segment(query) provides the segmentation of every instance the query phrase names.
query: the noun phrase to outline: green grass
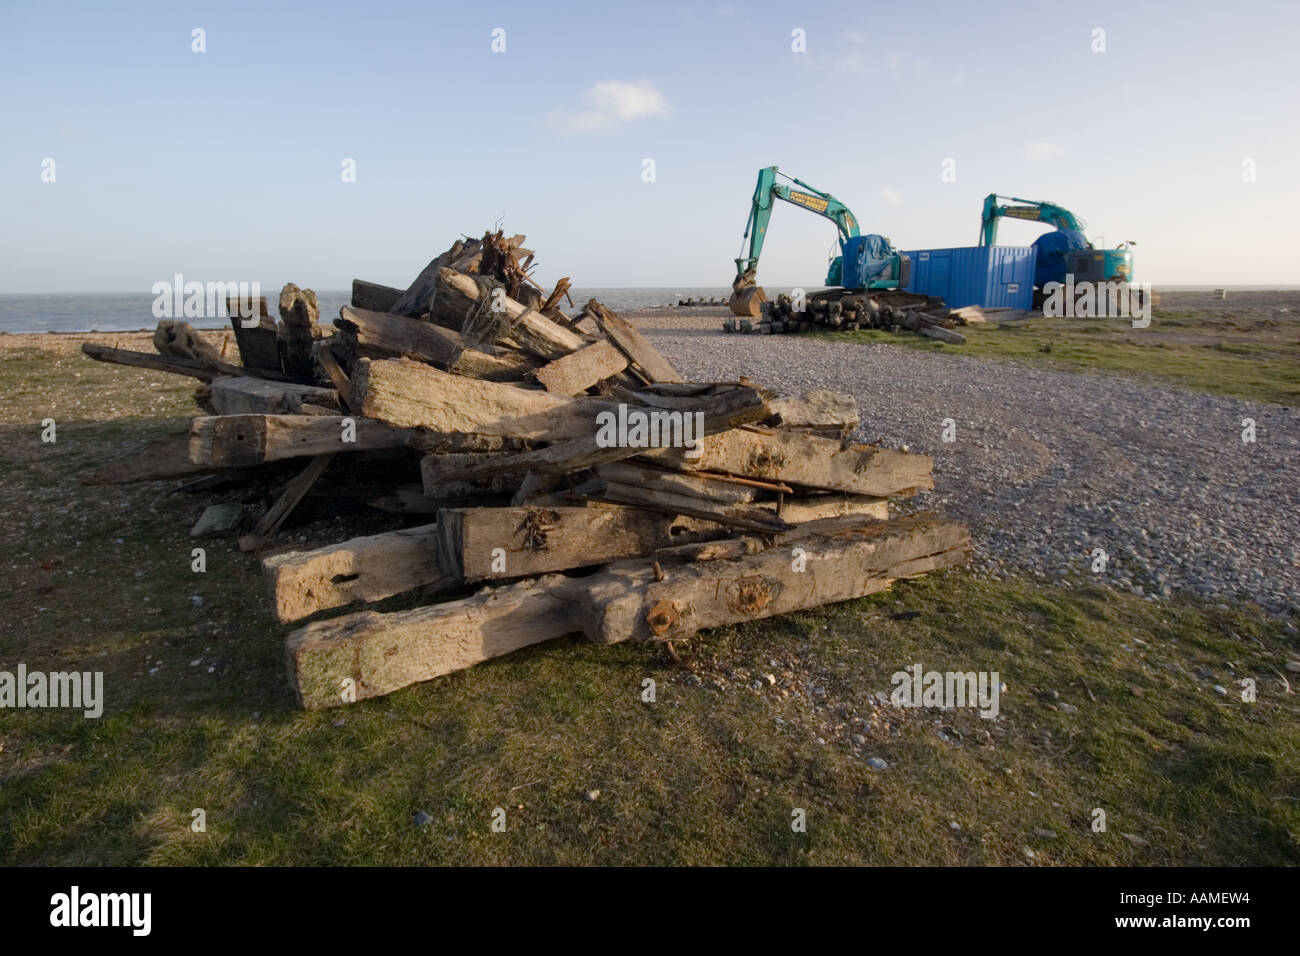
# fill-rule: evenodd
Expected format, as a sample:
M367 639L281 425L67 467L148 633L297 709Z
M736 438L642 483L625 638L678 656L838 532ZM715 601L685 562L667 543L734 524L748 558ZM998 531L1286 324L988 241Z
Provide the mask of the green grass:
M285 677L281 629L270 620L256 564L227 540L206 539L207 573L191 572L188 528L211 497L170 494L154 484L84 490L76 471L143 446L163 425L134 413L185 414L190 385L119 395L121 422L61 422L57 445L40 445L35 419L4 419L8 520L1 528L0 668L103 670L108 706L99 721L64 711L6 711L0 724L0 862L12 864L1025 864L1098 864L1297 864L1300 858L1300 709L1278 676L1296 641L1256 608L1183 601L1156 605L1085 580L1046 585L953 572L900 584L884 595L709 633L683 648L686 664L676 665L656 645L597 647L573 638L539 646L375 700L325 712L297 711ZM996 670L1007 686L996 722L967 711L901 710L871 702L912 661L936 670ZM349 518L295 530L308 545L338 540L376 524ZM79 366L71 362L49 377L45 399L64 405ZM1240 700L1238 678L1256 679L1257 701ZM796 807L807 812L807 833L791 832ZM640 700L646 677L658 683L655 703ZM191 830L193 809L206 811L206 833ZM1106 832L1091 830L1094 808L1107 812ZM506 832L491 831L494 809L505 810ZM867 767L871 755L890 762L886 772ZM777 686L750 686L769 673Z
M822 333L837 341L893 344L929 351L1061 368L1116 374L1218 394L1290 406L1300 405L1300 336L1293 325L1282 330L1246 330L1258 341L1235 341L1237 326L1205 318L1187 318L1195 314L1156 311L1149 329L1134 329L1123 320L1034 319L1008 323L971 324L958 330L968 339L964 345L949 345L910 333L898 334L876 330Z

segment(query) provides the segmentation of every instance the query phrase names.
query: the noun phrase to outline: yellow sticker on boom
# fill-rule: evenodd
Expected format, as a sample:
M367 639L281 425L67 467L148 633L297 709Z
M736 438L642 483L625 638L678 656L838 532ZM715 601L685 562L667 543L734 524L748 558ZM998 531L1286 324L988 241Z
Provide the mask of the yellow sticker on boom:
M794 191L790 191L790 201L817 212L825 212L828 207L828 201L823 198L800 192Z

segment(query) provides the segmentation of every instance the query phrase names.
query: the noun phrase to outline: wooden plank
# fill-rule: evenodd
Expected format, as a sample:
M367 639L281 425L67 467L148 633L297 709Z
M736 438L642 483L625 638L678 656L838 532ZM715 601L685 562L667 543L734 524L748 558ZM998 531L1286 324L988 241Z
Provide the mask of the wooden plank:
M314 352L316 363L328 376L337 393L339 402L345 411L353 411L350 380L340 365L338 360L333 351L329 342L317 342Z
M379 422L338 416L244 415L198 417L192 421L188 449L190 459L193 464L214 467L241 467L294 457L383 449L404 448L407 433ZM353 434L355 441L343 441L347 434ZM350 430L344 424L349 421L354 424Z
M387 615L368 610L309 624L285 638L290 680L301 706L308 709L330 707L387 694L406 686L467 668L486 660L568 633L574 628L574 604L565 596L567 577L552 575L495 588L485 588L469 598Z
M838 527L831 533L817 533L815 523L784 539L785 545L731 561L722 560L673 566L661 576L641 565L611 568L588 579L581 595L583 631L598 644L632 640L678 640L691 637L702 628L733 624L864 596L886 588L895 579L966 562L971 542L965 526L922 515L893 522L868 522L857 527ZM796 561L791 547L799 545L801 561Z
M351 307L387 313L403 294L403 290L388 286L359 279L354 279L352 283L352 290L350 303Z
M442 573L438 563L437 528L433 523L422 526L353 539L313 550L284 552L264 558L262 564L274 614L281 623L298 620L324 609L341 607L354 602L372 602L418 588L426 588L433 593L455 586L459 581Z
M672 544L720 536L725 531L716 524L683 520L633 508L540 507L448 508L438 512L440 550L443 572L469 581L512 578L597 565L617 559L645 555Z
M658 450L648 455L656 462L687 470L696 468L755 478L782 481L807 487L884 497L933 488L931 457L871 446L847 444L828 438L791 431L746 428L726 432L705 438L703 453L692 462L677 449Z
M413 317L417 317L430 311L437 289L438 278L441 270L446 267L462 270L476 268L477 259L481 258L482 244L478 239L456 240L451 248L433 259L421 272L404 293L388 307L388 311Z
M679 383L685 381L678 372L669 364L637 329L616 313L594 300L587 307L597 325L614 345L641 368L650 382L660 382Z
M304 403L333 408L332 414L338 415L338 396L333 389L289 383L280 383L243 376L218 378L212 382L209 399L214 410L220 415L255 414L301 414Z
M353 371L352 392L363 415L399 426L422 427L438 433L470 432L554 441L594 434L597 413L615 406L594 398L575 399L557 396L543 391L452 375L424 364L402 359L378 360L363 359Z
M562 357L537 370L534 375L548 392L570 396L582 394L588 388L620 372L628 366L628 359L607 341L598 341Z
M635 461L620 461L600 465L595 469L598 476L609 481L725 503L746 503L754 501L758 491L751 486L735 483L709 480L689 474Z
M359 356L373 358L405 357L432 363L455 374L495 381L520 380L535 365L517 355L493 356L466 346L460 333L426 322L396 314L384 313L344 306L335 324L342 332L346 346Z
M277 533L284 521L328 467L334 457L333 453L315 456L303 471L289 480L280 496L258 523L249 535L242 536L239 540L239 548L245 552L258 550Z

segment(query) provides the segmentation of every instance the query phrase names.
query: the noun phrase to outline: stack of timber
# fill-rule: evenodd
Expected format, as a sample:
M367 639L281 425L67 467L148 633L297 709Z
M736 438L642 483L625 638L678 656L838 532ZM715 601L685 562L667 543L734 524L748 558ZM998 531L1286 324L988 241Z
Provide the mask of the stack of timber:
M285 644L291 686L303 708L329 707L386 694L543 641L579 632L595 643L686 640L705 628L757 619L877 592L895 580L965 563L970 544L966 528L929 513L890 518L889 502L933 487L930 457L849 441L859 416L852 396L821 390L781 397L750 381L688 382L630 322L596 300L566 313L567 278L548 291L535 285L524 237L492 232L459 242L431 261L405 290L359 280L331 328L319 326L315 294L291 284L280 294L278 323L262 301L231 312L241 364L221 355L184 324L168 321L155 336L158 355L85 345L90 358L194 376L203 413L180 435L87 475L90 484L180 479L189 493L260 484L275 492L238 543L261 561L272 613L288 629ZM360 502L410 525L303 551L276 547L278 531L312 497ZM237 506L212 505L192 534L232 529L240 523ZM355 607L411 592L422 602L413 609L382 611Z
M779 294L775 300L761 302L758 324L749 319L725 318L722 325L723 332L775 334L811 331L874 329L896 332L913 332L951 344L964 344L965 337L953 329L969 321L963 310L949 310L940 298L897 290L854 292L844 289L828 289L812 293L799 303L788 294Z

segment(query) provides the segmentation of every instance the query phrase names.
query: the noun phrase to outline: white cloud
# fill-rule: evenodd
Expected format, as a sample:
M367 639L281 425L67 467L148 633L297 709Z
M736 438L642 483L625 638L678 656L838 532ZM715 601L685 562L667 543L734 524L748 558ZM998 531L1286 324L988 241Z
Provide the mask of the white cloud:
M889 188L883 188L880 192L881 197L888 202L892 204L897 205L901 203L903 199L901 194Z
M1031 160L1040 160L1049 159L1064 153L1063 147L1053 143L1043 141L1032 144L1026 147L1026 157Z
M653 84L645 79L634 83L614 80L596 82L584 93L585 109L575 113L556 111L547 114L546 121L563 132L582 132L604 128L615 124L653 116L668 116L672 114L672 108L663 95Z

